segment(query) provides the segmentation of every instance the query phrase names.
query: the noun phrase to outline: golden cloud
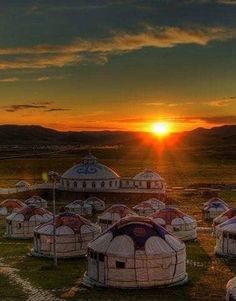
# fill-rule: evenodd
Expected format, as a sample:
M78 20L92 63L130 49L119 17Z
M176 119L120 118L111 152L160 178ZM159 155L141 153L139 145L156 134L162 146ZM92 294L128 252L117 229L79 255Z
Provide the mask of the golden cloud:
M9 69L39 69L53 67L62 67L68 65L74 65L88 60L101 64L107 62L107 56L117 54L139 50L147 47L162 48L169 48L185 44L192 44L204 46L213 41L225 41L236 37L236 29L219 27L196 28L162 27L152 27L148 26L144 31L136 33L114 33L111 37L98 40L86 40L78 39L67 45L54 45L44 44L27 47L4 48L0 48L0 56L4 57L0 61L0 70ZM12 56L13 60L6 59L5 56Z

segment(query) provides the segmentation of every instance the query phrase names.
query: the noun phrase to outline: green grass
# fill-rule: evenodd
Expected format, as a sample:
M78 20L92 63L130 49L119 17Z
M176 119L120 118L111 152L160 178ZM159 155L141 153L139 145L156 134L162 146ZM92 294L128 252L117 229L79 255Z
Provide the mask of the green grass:
M198 241L187 243L187 259L192 264L187 264L187 270L189 277L189 282L184 286L165 289L132 290L102 289L79 290L75 297L71 296L70 300L102 300L107 301L111 300L127 301L148 300L177 301L208 300L215 301L222 300L225 294L225 286L227 282L236 272L236 265L235 261L220 260L215 258L213 252L215 241L211 234L199 234ZM158 153L149 155L148 150L144 153L138 154L139 150L128 152L125 157L124 150L116 151L112 150L112 154L108 155L98 151L98 157L102 158L102 162L113 168L122 176L130 176L134 175L145 167L155 167L166 180L169 186L186 186L196 183L232 183L235 175L236 165L232 160L217 161L213 158L202 156L196 153L191 154L178 152L161 155ZM30 281L34 286L50 290L55 294L59 296L78 283L86 269L86 259L75 259L59 260L59 266L58 270L52 269L52 259L33 258L26 255L32 247L32 240L13 240L2 238L5 230L4 220L0 220L0 258L3 258L4 262L18 269L21 277ZM29 159L16 159L0 161L0 187L12 185L18 180L25 179L34 182L40 179L42 172L50 170L64 171L74 163L80 161L80 153L62 154L45 158ZM188 196L181 192L172 192L171 196L180 209L196 218L200 226L208 226L202 219L201 209L205 199L199 194ZM19 300L25 300L20 287L9 282L7 278L0 273L0 300L16 300L13 296L17 296ZM221 191L220 195L233 207L236 203L236 193L231 191ZM128 206L134 205L127 203ZM60 202L60 206L64 203Z

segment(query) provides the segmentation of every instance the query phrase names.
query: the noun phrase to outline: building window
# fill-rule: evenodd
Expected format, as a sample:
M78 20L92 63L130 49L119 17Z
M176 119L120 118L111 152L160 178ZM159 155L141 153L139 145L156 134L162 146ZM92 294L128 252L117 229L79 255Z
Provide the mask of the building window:
M85 188L86 188L86 182L85 181L82 183L82 187Z
M74 186L76 189L77 185L77 182L75 180L74 182Z
M103 182L105 181L101 182L101 187L105 187L105 182Z
M104 262L104 254L100 253L98 255L98 259L100 262Z
M94 182L92 182L92 188L95 188L96 187L96 183Z
M69 181L67 181L67 187L71 186L70 185Z
M111 180L109 183L110 188L111 186L112 188L112 184L113 184Z
M125 267L125 262L117 261L116 262L116 268L120 269L124 269Z

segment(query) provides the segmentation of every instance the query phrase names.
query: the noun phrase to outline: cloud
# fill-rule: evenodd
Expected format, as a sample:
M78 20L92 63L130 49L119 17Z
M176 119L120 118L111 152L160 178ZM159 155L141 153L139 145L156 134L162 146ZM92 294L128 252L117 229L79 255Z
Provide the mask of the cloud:
M15 77L11 77L9 78L4 78L0 79L0 82L7 83L15 82L21 80L19 78Z
M227 98L226 97L218 100L214 100L209 102L208 105L216 107L223 107L228 106L232 104L232 102L236 100L236 96L232 96Z
M72 109L64 108L48 108L50 109L46 109L45 112L50 112L65 111L69 111Z
M143 105L148 106L159 106L174 107L187 105L191 105L195 103L191 102L179 102L175 103L159 102L149 102L147 103L143 103Z
M29 104L17 104L15 105L11 105L7 107L4 107L5 111L10 112L15 112L23 110L32 109L42 109L47 107L45 105Z
M15 104L7 106L1 107L7 112L13 113L16 112L26 110L41 110L45 112L52 112L63 111L67 111L71 110L68 108L52 107L50 106L54 103L51 101L40 101L38 102L33 102L29 104Z
M103 64L107 62L108 56L139 50L147 47L160 48L169 48L184 44L188 45L192 44L204 46L213 41L226 41L236 37L236 28L214 27L189 28L175 27L159 27L147 26L143 31L135 33L119 32L114 32L112 36L98 40L93 40L75 39L72 43L65 45L58 45L42 44L29 47L16 47L0 48L0 70L11 69L40 69L54 67L62 67L70 65L75 65L84 62L91 61L98 64ZM9 60L9 56L14 58Z

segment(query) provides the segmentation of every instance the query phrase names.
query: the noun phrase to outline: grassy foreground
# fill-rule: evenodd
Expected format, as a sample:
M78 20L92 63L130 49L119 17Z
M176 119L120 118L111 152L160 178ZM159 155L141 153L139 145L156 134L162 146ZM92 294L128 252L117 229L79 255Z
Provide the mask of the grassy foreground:
M210 233L199 233L197 242L187 242L187 270L189 277L189 282L183 286L164 289L130 290L104 289L81 289L78 285L86 269L86 259L78 259L59 260L59 268L55 271L52 267L52 260L36 258L27 256L32 246L32 241L12 240L3 238L5 227L4 220L0 220L0 270L1 268L1 261L11 267L16 268L20 277L28 280L34 287L49 290L54 296L66 297L70 300L94 301L99 300L108 301L112 300L127 301L137 301L143 299L147 301L159 300L166 301L184 301L199 300L214 301L223 300L225 293L225 286L228 280L233 277L236 270L236 262L228 260L217 259L213 253L215 240ZM187 186L198 183L233 183L236 167L235 162L225 159L220 161L209 157L202 157L201 154L187 155L182 153L168 154L163 157L159 155L145 156L139 158L132 152L125 157L121 154L113 154L95 153L102 162L113 168L123 176L130 176L134 175L145 167L157 168L162 176L166 179L169 186ZM43 158L25 158L0 161L0 187L7 186L13 186L18 179L25 179L35 183L41 178L41 174L50 170L64 171L76 162L80 161L81 154L62 154ZM181 210L195 217L199 226L209 226L202 220L201 211L202 205L205 200L200 194L187 195L181 192L175 192L170 195ZM8 301L21 300L27 300L21 286L11 282L7 276L0 272L0 300ZM236 206L236 192L225 190L219 194L232 206ZM76 293L70 289L74 287L78 288Z

